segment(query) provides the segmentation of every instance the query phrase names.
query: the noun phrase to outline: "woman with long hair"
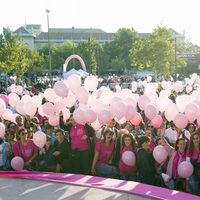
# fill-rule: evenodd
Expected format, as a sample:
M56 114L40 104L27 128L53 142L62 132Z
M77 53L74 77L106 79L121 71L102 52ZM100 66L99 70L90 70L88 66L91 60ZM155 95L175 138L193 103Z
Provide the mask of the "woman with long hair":
M114 133L112 129L107 129L103 134L103 140L98 141L95 146L95 153L92 164L91 173L94 175L98 174L97 175L106 177L110 177L114 178L117 174L116 166L115 168L112 164L115 142L113 141L113 137Z
M23 158L25 165L25 169L32 170L32 167L36 165L36 160L38 149L38 148L34 143L32 139L28 139L27 136L27 130L23 128L20 128L18 132L19 139L13 146L13 150L14 156L19 156Z
M53 145L54 149L53 155L55 156L57 164L56 167L56 171L59 172L71 172L71 150L69 142L66 139L64 135L64 131L62 129L58 129L55 131L56 139L56 140Z
M134 155L136 152L136 143L133 137L129 132L128 134L124 134L122 137L122 143L120 151L120 157L119 166L118 164L119 170L120 178L126 180L133 180L134 176L134 172L136 171L136 167L133 162L131 165L126 165L128 164L124 162L123 157L123 153L128 152L132 152L131 156L136 156Z
M196 194L200 194L200 135L198 131L197 131L193 133L192 132L190 140L189 147L186 153L187 159L188 160L190 160L193 165L194 169L194 172L192 176L190 177L189 182L191 189L192 193Z
M167 166L167 170L166 174L174 180L175 184L174 189L185 191L186 189L186 184L185 186L186 180L179 177L178 171L178 167L181 162L186 161L186 156L187 144L185 140L186 139L180 138L178 139L177 139L175 144L175 148L173 148L171 147L170 151L168 151L170 158Z

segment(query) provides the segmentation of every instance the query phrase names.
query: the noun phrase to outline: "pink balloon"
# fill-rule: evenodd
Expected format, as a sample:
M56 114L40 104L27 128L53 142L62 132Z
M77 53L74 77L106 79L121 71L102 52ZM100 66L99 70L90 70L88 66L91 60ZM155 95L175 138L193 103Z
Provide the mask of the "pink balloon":
M125 151L124 153L123 151L122 157L122 161L128 166L134 166L136 162L135 154L131 151Z
M24 167L24 161L21 157L17 156L13 157L15 158L12 158L11 162L11 166L14 170L19 171L23 169Z
M50 125L54 126L58 126L59 124L59 116L57 115L50 115L48 121Z
M1 117L6 109L6 105L4 101L5 100L0 99L0 117Z
M150 103L147 105L146 106L144 110L144 112L146 116L149 120L151 120L158 114L158 110L156 106Z
M31 102L31 96L28 94L26 94L22 96L21 101L24 102Z
M92 123L91 124L92 126L96 131L99 130L102 125L99 123L98 119Z
M109 110L105 110L105 109L101 111L100 112L98 115L98 120L100 124L102 124L110 122L111 118L112 120L112 115L110 111Z
M86 78L84 82L84 86L90 91L95 91L96 90L98 85L98 81L97 77L93 76L90 76L86 77Z
M182 162L178 165L178 169L177 172L178 170L178 175L183 178L189 178L193 173L194 169L193 165L189 162L188 161L184 161Z
M85 118L85 111L79 108L77 109L73 112L73 117L75 121L79 124L85 125L84 124L86 123Z
M160 112L164 112L171 101L168 97L164 96L162 96L158 97L158 99L156 101L157 106Z
M169 103L169 104L166 109L165 112L165 118L169 121L173 121L175 117L179 112L179 110L176 104L172 103Z
M88 100L89 96L89 93L87 89L83 86L81 86L81 88L80 86L75 94L76 97L80 104L81 103L86 104Z
M70 113L69 109L65 108L63 108L61 112L63 113L63 120L66 121L70 118L71 113Z
M58 116L59 114L61 111L61 110L65 108L65 106L63 102L57 101L59 102L55 102L54 105L54 111L55 111Z
M141 114L137 112L136 112L134 116L130 121L133 125L138 126L142 120Z
M71 91L74 93L77 91L77 88L81 87L81 80L80 76L76 75L77 74L73 74L69 76L65 82L67 82Z
M85 119L87 123L92 123L97 119L97 115L95 111L91 109L87 109L85 113Z
M90 106L97 114L101 112L104 108L104 105L100 99L95 99L94 101L90 102Z
M47 102L43 104L42 107L43 111L45 115L53 115L54 113L54 105L52 103L48 102Z
M185 115L187 119L191 122L195 121L197 118L199 113L199 109L197 105L193 103L189 103L185 108Z
M42 105L38 107L38 112L40 116L44 117L45 115L43 111L43 106Z
M15 93L10 93L8 96L9 100L9 104L13 107L15 107L15 106L20 99L18 95Z
M38 108L42 103L42 98L38 95L34 95L31 99L31 100Z
M4 124L0 122L0 137L3 138L4 138L5 132L5 125Z
M37 111L37 107L34 103L30 102L25 102L23 106L23 109L26 115L33 116L35 115Z
M138 101L138 105L141 110L144 110L146 106L150 101L150 99L145 95L143 95L139 97Z
M127 111L125 116L128 121L134 118L134 114L135 115L137 111L136 112L136 107L131 105L127 105Z
M24 109L24 105L25 103L21 101L18 101L16 104L16 110L19 114L24 115L26 114Z
M160 164L161 164L167 159L168 155L168 153L162 145L159 145L155 147L153 151L153 155L155 160Z
M5 94L0 94L0 98L4 101L6 106L8 105L9 101L9 100L8 96L4 95Z
M50 102L54 102L57 97L58 99L58 97L53 88L47 88L44 93L44 95L45 99L49 101Z
M53 87L55 92L58 96L65 97L69 96L68 95L69 90L68 86L65 82L61 81L57 81L54 85L54 87Z
M37 131L35 134L34 132L33 139L34 144L40 148L43 148L46 143L46 134L41 131Z
M65 99L64 97L64 102L66 107L71 108L73 105L74 107L74 105L76 102L76 100L73 93L71 92L70 91L68 95Z
M119 121L122 117L126 116L125 115L127 110L126 104L121 101L116 101L112 103L111 104L111 111L112 115L118 118Z
M3 114L2 117L6 120L11 120L12 114L13 114L11 110L10 109L6 109Z
M152 123L153 127L157 129L160 128L161 124L162 126L163 121L162 117L159 115L158 115L151 120L151 125Z
M186 117L183 113L178 113L174 119L174 123L178 128L182 130L183 129L187 126L188 122L188 121Z

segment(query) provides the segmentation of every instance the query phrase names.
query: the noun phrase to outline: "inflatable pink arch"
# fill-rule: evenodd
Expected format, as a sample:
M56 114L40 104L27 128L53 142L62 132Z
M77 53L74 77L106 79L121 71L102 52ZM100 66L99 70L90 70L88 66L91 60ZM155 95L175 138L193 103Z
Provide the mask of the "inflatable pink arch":
M74 55L69 56L65 61L63 65L63 72L66 72L67 67L69 62L73 59L77 59L80 63L84 71L86 71L86 67L84 62L82 58L79 56L74 54Z

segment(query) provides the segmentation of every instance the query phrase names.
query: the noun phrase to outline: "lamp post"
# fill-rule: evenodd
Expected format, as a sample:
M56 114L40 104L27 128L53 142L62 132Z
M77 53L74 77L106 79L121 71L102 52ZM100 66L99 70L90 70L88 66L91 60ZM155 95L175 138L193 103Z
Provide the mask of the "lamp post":
M72 27L72 35L73 49L73 56L74 54L74 27ZM73 58L73 69L75 65L75 60Z
M50 84L52 84L52 75L51 72L52 74L51 63L51 55L50 42L49 27L49 16L50 10L46 9L47 19L48 34L48 43L49 57L49 74Z
M177 59L177 46L176 35L174 39L175 45L174 43L175 47L175 51L174 52L175 56L174 54L175 58L174 56L175 60L174 59L175 63L175 73L176 73Z

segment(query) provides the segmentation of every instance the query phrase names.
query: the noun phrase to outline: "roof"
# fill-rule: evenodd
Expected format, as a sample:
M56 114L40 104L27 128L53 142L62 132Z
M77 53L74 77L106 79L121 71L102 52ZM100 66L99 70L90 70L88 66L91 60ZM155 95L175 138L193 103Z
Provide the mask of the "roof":
M41 29L41 25L39 24L26 24L23 26L27 29Z
M104 31L100 29L86 28L77 28L71 27L73 28L49 28L49 32L62 33L105 33Z
M98 32L98 33L80 32L73 33L71 32L53 32L49 31L49 36L50 40L58 41L69 40L78 41L89 40L90 38L94 38L99 41L112 40L114 35L114 33ZM48 32L42 32L36 37L36 41L44 40L48 40Z
M16 30L15 29L14 34L23 34L21 35L26 34L32 35L22 26L20 27Z

